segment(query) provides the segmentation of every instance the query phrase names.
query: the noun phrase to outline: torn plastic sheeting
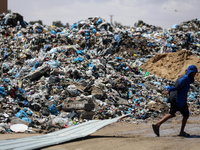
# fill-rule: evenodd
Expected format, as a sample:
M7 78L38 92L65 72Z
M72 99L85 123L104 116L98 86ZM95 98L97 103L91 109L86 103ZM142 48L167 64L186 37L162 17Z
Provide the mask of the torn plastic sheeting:
M61 62L59 61L51 60L53 61L49 61L48 63L51 67L55 68L59 68L61 66Z
M154 81L153 83L158 86L161 86L161 83L159 82Z
M106 126L119 120L120 119L125 117L129 115L124 115L113 119L101 120L93 120L74 126L64 129L50 133L45 135L29 137L25 138L14 139L8 140L4 140L0 141L0 144L1 150L6 150L10 149L17 150L33 149L40 148L52 145L58 144L76 139L81 138L93 133L98 130Z

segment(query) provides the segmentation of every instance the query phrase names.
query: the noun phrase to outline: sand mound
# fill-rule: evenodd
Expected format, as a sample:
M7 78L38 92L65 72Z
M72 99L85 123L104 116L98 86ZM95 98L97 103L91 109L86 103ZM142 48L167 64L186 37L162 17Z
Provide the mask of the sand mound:
M193 53L187 50L179 50L178 52L170 53L159 54L154 57L150 59L144 64L140 67L147 71L150 71L151 74L154 74L163 78L166 78L174 81L178 79L181 76L186 73L188 66L193 65L191 64L196 65L200 73L200 58L192 54ZM197 74L198 75L194 78L199 82L200 82L200 74Z

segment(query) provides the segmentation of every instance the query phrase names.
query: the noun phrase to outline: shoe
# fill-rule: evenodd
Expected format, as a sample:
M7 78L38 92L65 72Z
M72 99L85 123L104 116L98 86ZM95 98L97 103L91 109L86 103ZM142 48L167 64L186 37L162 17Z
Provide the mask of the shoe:
M189 134L185 132L183 133L185 134L179 134L178 136L186 137L190 137L190 134Z
M159 132L159 128L156 128L158 127L154 124L152 124L152 127L155 134L159 137L160 136Z

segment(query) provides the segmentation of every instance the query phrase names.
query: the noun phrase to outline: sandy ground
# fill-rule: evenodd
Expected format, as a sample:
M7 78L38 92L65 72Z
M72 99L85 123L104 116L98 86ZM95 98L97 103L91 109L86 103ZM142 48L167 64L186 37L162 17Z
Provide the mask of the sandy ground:
M199 70L200 66L200 58L192 54L193 53L187 50L180 50L180 51L172 53L168 53L158 54L150 59L139 68L143 68L146 71L150 71L151 74L154 74L160 77L169 79L175 81L181 76L185 74L188 67L193 64L194 65L196 65ZM197 74L195 77L195 81L196 79L199 83L200 81L200 74Z
M181 123L181 119L172 119L161 126L160 137L156 137L153 132L151 126L152 122L146 123L140 123L132 122L128 123L122 122L117 122L107 126L88 136L80 139L44 148L41 150L95 150L153 150L200 150L200 117L190 117L190 118L186 127L186 131L192 135L188 138L180 137L176 135L178 135ZM3 134L0 136L0 140L31 136L37 135L35 134Z

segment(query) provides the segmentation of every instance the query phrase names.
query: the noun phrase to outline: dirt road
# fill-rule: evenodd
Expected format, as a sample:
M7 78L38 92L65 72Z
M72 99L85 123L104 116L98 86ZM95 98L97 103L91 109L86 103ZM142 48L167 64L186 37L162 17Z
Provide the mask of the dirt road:
M89 136L80 139L49 147L43 148L43 150L102 150L200 150L200 117L190 117L190 118L186 127L186 131L192 135L188 138L176 136L178 135L181 123L181 119L172 119L166 123L161 126L160 137L156 137L153 132L151 126L152 122L147 123L143 123L129 122L131 123L120 122L114 123L103 128L94 133ZM5 134L0 136L0 140L29 136L31 136L34 134Z

